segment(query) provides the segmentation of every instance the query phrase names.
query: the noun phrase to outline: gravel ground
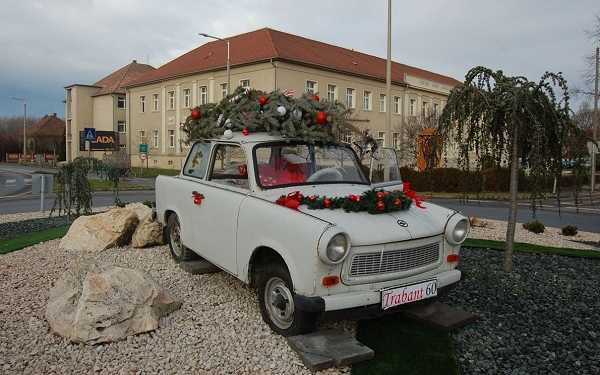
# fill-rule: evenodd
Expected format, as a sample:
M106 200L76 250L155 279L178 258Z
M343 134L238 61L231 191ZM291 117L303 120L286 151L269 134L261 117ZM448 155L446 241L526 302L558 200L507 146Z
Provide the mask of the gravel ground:
M227 274L189 275L170 260L168 245L145 249L115 248L98 253L62 251L58 247L59 240L53 240L22 250L0 256L0 278L3 288L0 306L0 374L36 374L43 373L66 374L156 374L160 373L245 374L311 374L282 337L273 333L261 319L254 291ZM466 277L459 287L444 298L444 302L480 315L478 321L451 334L463 372L467 374L600 374L600 261L568 257L515 254L513 273L505 275L501 270L503 253L493 250L467 248L462 250L460 266ZM93 258L144 271L151 275L171 293L185 302L180 310L160 320L160 327L155 332L131 337L125 341L99 346L76 345L54 336L43 316L50 287L72 263L84 258ZM564 241L576 247L598 250L600 234L580 233L575 239L559 236L560 229L548 228L544 235L524 234L518 227L517 241L556 245ZM0 237L33 229L41 230L48 221L22 222L40 216L35 214L0 216L0 231ZM490 221L472 229L471 237L493 239L504 234L503 223ZM356 323L347 321L324 321L318 329L341 328L355 336ZM350 372L350 367L322 371L318 374L341 374Z

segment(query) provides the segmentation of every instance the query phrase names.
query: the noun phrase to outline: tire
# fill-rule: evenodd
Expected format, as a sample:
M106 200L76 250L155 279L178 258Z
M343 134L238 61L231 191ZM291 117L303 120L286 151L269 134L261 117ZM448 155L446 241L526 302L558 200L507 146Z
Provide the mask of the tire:
M190 249L183 245L181 238L181 228L179 220L177 214L171 214L168 219L167 226L167 238L172 258L178 263L183 262L194 260L200 257L192 251Z
M288 270L282 263L272 263L267 265L260 276L258 288L258 297L260 310L264 321L268 324L273 331L285 337L297 335L312 332L315 328L317 317L317 313L308 313L302 310L295 308L293 286Z
M127 172L127 176L129 180L136 178L136 173L133 169L129 169Z

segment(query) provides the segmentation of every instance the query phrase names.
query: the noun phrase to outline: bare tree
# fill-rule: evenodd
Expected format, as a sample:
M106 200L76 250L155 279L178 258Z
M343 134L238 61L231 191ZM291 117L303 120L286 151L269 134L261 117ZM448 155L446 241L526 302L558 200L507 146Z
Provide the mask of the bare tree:
M439 117L439 114L432 110L418 116L410 116L404 117L400 123L395 126L396 131L402 134L400 141L400 149L402 154L402 158L406 165L413 168L417 166L417 160L419 152L419 147L418 140L420 134L429 129L437 129Z
M584 80L582 86L577 86L572 90L575 95L584 97L593 100L595 91L596 54L595 47L583 56L584 66L579 76ZM600 13L595 13L595 23L593 27L584 29L584 32L589 41L593 41L595 46L598 40L600 40Z

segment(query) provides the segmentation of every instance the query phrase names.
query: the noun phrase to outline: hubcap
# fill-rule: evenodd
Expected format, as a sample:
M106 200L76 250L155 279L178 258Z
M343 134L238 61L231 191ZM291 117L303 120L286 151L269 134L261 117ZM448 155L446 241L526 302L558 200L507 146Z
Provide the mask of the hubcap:
M294 305L292 293L282 279L276 277L269 279L265 292L265 303L267 310L272 322L281 329L287 329L292 325L294 317Z
M172 248L172 249L174 253L177 257L180 257L182 252L181 251L181 246L180 229L179 225L175 224L171 227L170 235Z

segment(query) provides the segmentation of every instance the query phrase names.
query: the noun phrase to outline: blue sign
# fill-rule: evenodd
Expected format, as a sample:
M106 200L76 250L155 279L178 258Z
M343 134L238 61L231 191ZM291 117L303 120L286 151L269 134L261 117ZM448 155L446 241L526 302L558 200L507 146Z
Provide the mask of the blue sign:
M96 129L94 128L84 128L84 141L91 141L95 142L97 138L96 137Z

